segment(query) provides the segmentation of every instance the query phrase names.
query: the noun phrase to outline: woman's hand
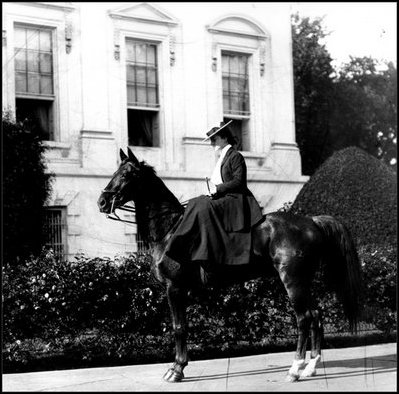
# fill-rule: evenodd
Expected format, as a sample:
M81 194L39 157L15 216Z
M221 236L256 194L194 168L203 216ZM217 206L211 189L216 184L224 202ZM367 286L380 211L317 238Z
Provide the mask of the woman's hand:
M217 190L216 185L211 182L209 182L209 191L211 196L212 196L217 193Z

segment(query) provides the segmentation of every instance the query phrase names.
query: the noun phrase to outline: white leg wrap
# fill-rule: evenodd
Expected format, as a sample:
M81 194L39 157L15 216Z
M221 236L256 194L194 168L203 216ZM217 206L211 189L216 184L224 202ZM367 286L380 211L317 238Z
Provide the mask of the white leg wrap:
M289 375L293 375L294 376L298 375L299 377L299 369L303 367L305 364L305 360L303 359L299 360L294 360L292 365L289 371L288 372Z
M321 358L320 354L319 356L318 354L315 358L311 359L303 372L301 376L309 377L311 376L315 376L316 374L316 366L319 361Z

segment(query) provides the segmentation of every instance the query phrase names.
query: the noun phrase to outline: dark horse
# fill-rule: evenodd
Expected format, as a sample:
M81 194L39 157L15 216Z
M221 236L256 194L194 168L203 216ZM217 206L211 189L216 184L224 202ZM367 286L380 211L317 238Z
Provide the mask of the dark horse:
M311 359L300 376L313 376L316 372L316 365L321 356L322 325L316 302L311 293L312 282L321 262L325 262L326 270L325 279L332 287L343 306L344 312L352 329L356 329L360 311L360 267L357 253L348 230L334 218L329 216L307 217L284 212L276 212L265 215L264 221L254 229L253 240L253 256L249 264L233 266L226 265L209 274L198 264L191 262L180 264L164 258L165 246L182 218L184 207L156 174L153 168L138 160L128 147L128 156L120 149L121 164L109 183L99 196L98 205L101 212L110 214L130 201L134 201L138 230L142 238L148 242L153 258L153 267L156 277L165 284L172 317L176 348L175 363L165 374L164 379L170 382L178 382L184 378L183 370L188 363L187 343L186 305L188 290L210 284L214 286L241 282L270 274L271 268L276 270L285 288L296 316L298 334L297 347L294 360L287 376L290 381L298 380L301 368L305 367L306 346L309 333L311 340Z

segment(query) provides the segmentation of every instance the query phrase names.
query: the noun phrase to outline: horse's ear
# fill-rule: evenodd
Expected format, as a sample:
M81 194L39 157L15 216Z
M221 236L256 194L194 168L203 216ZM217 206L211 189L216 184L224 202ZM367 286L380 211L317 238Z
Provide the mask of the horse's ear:
M124 153L122 149L120 149L120 158L122 162L124 160L127 159L128 156Z
M135 164L138 166L140 165L139 161L130 149L128 146L127 150L129 159Z

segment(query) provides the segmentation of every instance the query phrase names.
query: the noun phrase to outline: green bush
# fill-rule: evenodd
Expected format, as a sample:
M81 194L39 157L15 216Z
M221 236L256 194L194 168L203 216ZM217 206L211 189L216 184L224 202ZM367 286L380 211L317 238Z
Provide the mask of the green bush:
M39 137L25 128L22 124L13 122L9 113L3 113L2 122L3 149L2 153L3 159L3 239L5 247L3 251L3 261L10 263L23 260L32 254L39 254L43 245L43 216L45 203L50 194L52 176L46 173L44 158L45 147Z
M71 262L58 261L50 251L37 258L33 259L24 265L3 267L3 296L4 320L4 341L9 342L24 338L33 338L37 336L48 339L55 336L72 335L83 330L97 329L101 331L132 332L157 335L162 332L162 323L167 305L163 289L152 277L147 255L139 255L112 261L108 259L89 259L82 256Z
M397 251L396 246L384 245L374 245L362 246L359 250L359 254L362 264L364 280L366 285L364 297L365 301L365 320L373 323L379 329L384 332L390 332L394 330L396 326L397 318L396 292L397 274Z
M40 257L30 260L24 265L3 267L3 337L4 341L3 358L7 370L17 370L19 365L44 363L49 354L58 354L63 363L84 367L108 360L109 364L116 364L123 360L131 363L150 361L167 361L171 359L174 346L170 315L164 287L154 280L151 269L150 255L138 254L115 259L78 257L74 262L58 261L48 252ZM232 351L243 342L256 346L260 343L278 344L287 339L294 342L296 337L296 321L283 286L276 273L272 277L253 280L220 289L213 287L207 290L190 294L187 312L190 348L195 355L202 349L216 349ZM396 248L370 245L359 249L365 281L365 301L367 313L364 319L386 333L396 328ZM341 332L347 328L340 303L326 291L321 275L317 275L313 291L318 298L326 331Z
M356 242L360 246L374 243L396 245L397 239L397 185L396 174L383 163L359 148L351 147L334 153L331 157L327 159L304 186L299 193L291 207L291 211L308 215L331 215L342 221L350 230Z

